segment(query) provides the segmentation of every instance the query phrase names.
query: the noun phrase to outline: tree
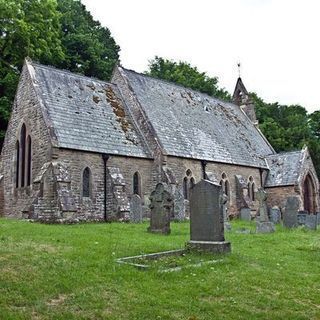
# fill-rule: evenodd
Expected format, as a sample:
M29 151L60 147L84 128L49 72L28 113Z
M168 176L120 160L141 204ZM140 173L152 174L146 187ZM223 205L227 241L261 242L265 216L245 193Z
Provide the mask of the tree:
M309 124L312 131L313 136L317 138L318 139L320 139L320 111L316 111L309 115Z
M285 129L280 126L278 122L274 119L270 117L267 117L259 126L260 130L263 132L267 139L273 147L277 152L282 151L286 148L286 144Z
M98 78L102 80L109 80L114 67L119 58L119 52L120 48L112 37L108 28L101 26L100 22L94 20L91 14L87 11L85 6L78 0L58 0L58 9L61 14L61 28L63 35L61 40L64 48L66 59L62 61L60 66L71 71Z
M229 101L231 100L231 95L224 89L218 87L218 77L209 77L205 72L199 72L197 68L192 66L188 63L179 61L179 63L156 56L149 64L149 70L145 73L151 76L162 79L177 83L182 85L218 98Z
M255 103L256 110L256 114L260 124L260 128L267 138L277 151L287 151L300 148L312 138L312 132L308 123L308 117L306 109L304 107L297 105L281 105L278 103L266 103L254 93L249 94Z

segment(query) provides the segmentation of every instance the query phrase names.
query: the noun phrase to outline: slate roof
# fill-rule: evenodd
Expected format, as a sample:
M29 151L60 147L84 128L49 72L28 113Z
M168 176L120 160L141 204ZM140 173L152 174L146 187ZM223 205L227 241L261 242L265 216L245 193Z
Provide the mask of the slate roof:
M290 185L294 185L297 181L300 172L303 159L303 150L301 151L285 152L265 157L269 166L270 171L269 171L265 185L265 187L272 187Z
M265 159L267 155L274 154L274 151L263 135L240 109L237 105L219 100L212 97L172 83L146 76L120 67L120 71L125 76L155 130L156 134L168 155L250 166L268 168Z
M128 114L126 107L116 86L112 84L64 71L34 63L27 62L29 70L37 92L43 104L50 121L53 125L53 129L58 141L58 147L90 151L95 152L141 157L151 157L147 150L132 121Z

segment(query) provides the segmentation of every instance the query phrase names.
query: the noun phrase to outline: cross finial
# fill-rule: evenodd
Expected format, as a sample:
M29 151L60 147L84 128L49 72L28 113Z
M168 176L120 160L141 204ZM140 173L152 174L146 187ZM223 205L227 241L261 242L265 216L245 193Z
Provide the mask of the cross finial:
M238 71L239 79L241 76L241 62L239 62L241 61L237 62Z

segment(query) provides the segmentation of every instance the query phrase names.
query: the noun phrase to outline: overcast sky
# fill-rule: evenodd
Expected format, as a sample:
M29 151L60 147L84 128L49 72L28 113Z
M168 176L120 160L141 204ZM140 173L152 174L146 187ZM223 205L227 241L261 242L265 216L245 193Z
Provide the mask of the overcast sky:
M241 77L248 90L255 92L267 102L279 102L285 104L301 104L310 112L320 109L320 1L314 0L169 0L82 0L95 19L100 21L102 25L108 27L121 49L120 55L121 63L124 67L140 72L147 70L149 60L156 55L178 61L187 61L209 75L218 77L220 85L232 93L238 76L237 62L241 61Z

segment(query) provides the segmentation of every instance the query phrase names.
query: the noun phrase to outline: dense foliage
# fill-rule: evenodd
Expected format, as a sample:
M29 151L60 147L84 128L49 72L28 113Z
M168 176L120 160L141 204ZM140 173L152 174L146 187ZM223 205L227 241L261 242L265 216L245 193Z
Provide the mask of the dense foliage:
M251 97L255 103L256 109L256 114L260 124L259 127L277 152L301 149L304 145L308 146L319 177L320 175L320 111L316 111L309 115L304 107L297 105L281 105L278 103L267 103L260 98L256 93L251 93ZM155 57L150 63L147 73L152 76L174 82L225 100L231 100L231 95L225 90L219 88L217 77L211 78L204 73L199 72L196 68L185 62L176 62L159 57Z
M112 37L109 30L101 26L99 22L95 21L83 4L78 0L0 0L0 142L2 142L14 97L24 58L27 56L41 63L48 64L105 80L109 79L114 65L118 59L119 48Z
M79 1L69 0L57 0L58 4L58 10L62 16L60 18L62 34L61 40L65 54L65 59L62 61L61 66L71 71L91 76L96 77L102 80L109 80L115 64L119 58L118 54L120 49L111 35L109 29L101 26L100 22L94 20L90 13L86 9Z
M218 87L218 77L209 77L205 72L199 72L197 68L185 62L180 62L178 63L171 60L164 59L156 56L153 60L150 61L149 68L147 74L157 78L163 79L183 85L183 86L191 88L207 94L213 96L220 98L224 100L230 100L231 98L230 94L225 90Z

